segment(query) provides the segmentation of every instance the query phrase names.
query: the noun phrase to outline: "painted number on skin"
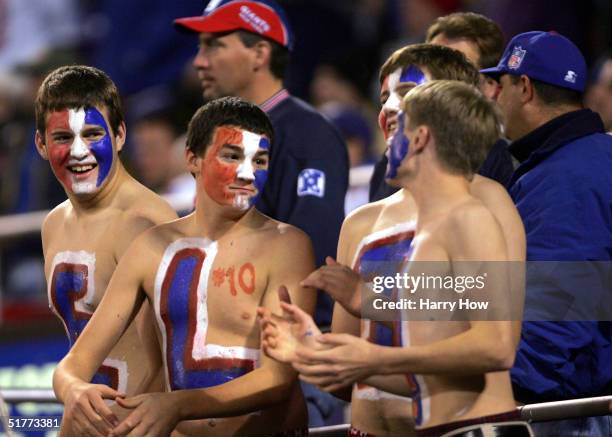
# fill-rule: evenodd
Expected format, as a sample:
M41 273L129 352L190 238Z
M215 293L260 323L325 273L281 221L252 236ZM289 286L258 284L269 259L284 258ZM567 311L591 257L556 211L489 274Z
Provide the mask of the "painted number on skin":
M255 289L255 267L250 263L246 263L241 266L236 276L236 270L234 266L232 266L226 269L220 267L214 270L213 275L213 282L215 286L220 287L225 281L227 277L231 296L237 296L238 292L236 286L236 279L241 290L245 293L249 295L253 293Z
M202 248L189 247L178 250L170 256L168 266L164 274L160 292L160 304L159 311L165 333L165 358L170 386L172 390L209 387L230 381L253 370L256 364L254 357L249 357L250 353L245 353L246 348L214 346L206 343L206 336L209 324L206 291L207 263L213 260L207 260L207 254ZM245 292L254 290L254 267L248 262L239 269L237 283ZM230 293L235 280L233 269L213 271L213 281L223 281L229 271ZM202 275L204 279L200 285Z

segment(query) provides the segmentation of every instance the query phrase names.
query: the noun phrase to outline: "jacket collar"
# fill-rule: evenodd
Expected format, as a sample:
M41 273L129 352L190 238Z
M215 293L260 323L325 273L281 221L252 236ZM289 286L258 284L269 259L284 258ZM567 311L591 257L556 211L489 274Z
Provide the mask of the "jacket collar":
M604 133L603 123L599 115L588 109L582 109L566 113L553 119L512 143L509 147L509 152L521 163L515 171L508 186L512 186L517 179L566 144L576 139L595 133Z

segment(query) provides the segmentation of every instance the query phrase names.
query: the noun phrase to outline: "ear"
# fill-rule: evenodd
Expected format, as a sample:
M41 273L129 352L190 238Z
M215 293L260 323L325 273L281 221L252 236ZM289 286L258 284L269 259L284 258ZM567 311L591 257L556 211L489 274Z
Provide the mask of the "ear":
M529 102L533 100L535 96L534 86L530 78L525 75L521 75L518 85L519 86L521 102L524 104Z
M125 143L126 137L126 126L125 122L121 122L119 126L115 135L116 150L119 152L121 151Z
M267 41L260 41L255 44L252 48L254 52L254 72L266 66L270 65L271 56L272 48L271 44Z
M418 154L423 153L428 146L432 137L431 132L428 126L424 125L419 125L414 128L412 132L412 137L410 140L409 149L409 153Z
M480 74L480 89L483 95L490 100L497 100L499 93L501 88L498 82L494 79L490 77Z
M197 156L194 152L187 148L185 150L185 157L187 165L187 170L194 176L200 173L201 167L201 163L202 157Z
M44 138L43 137L38 130L36 130L35 137L35 143L37 150L39 154L43 159L48 160L48 156L47 149Z

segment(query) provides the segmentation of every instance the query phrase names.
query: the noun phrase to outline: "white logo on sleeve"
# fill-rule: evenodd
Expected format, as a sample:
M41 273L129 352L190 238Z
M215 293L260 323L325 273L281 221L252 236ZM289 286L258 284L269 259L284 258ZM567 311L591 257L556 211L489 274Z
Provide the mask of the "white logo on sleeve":
M577 78L577 74L574 71L568 70L566 75L564 79L566 82L575 83Z
M297 194L299 196L303 196L310 195L318 197L324 197L325 189L325 174L322 170L308 168L301 171L298 177Z

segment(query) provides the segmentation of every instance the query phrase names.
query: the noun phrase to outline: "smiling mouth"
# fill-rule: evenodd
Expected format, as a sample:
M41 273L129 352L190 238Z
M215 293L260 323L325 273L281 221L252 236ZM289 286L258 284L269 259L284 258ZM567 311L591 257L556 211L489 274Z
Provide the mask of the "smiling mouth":
M70 165L67 167L70 172L76 175L83 175L88 173L93 170L97 167L97 164L81 164L77 165Z

